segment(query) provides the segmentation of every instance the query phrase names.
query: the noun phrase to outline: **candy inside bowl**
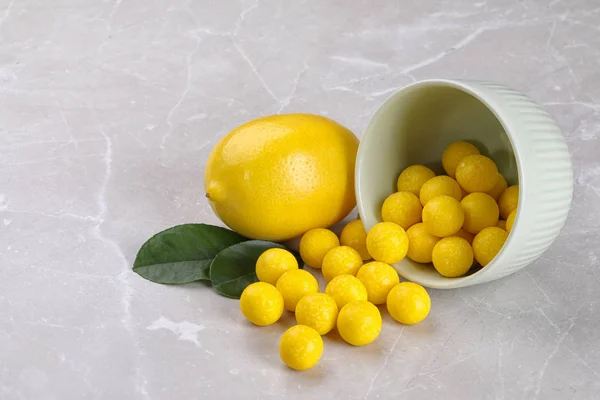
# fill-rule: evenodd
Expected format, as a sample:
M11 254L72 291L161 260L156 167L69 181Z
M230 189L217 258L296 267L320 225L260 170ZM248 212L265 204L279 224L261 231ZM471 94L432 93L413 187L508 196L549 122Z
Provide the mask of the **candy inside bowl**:
M396 184L399 174L408 166L418 164L428 166L438 175L445 174L441 164L442 153L449 144L459 141L466 141L476 146L482 154L492 159L509 186L519 184L518 211L511 231L500 252L483 268L472 268L467 275L457 278L447 278L441 275L429 264L421 264L406 258L393 265L404 278L432 288L455 288L486 282L506 276L526 266L539 257L552 243L566 220L572 197L572 167L567 147L559 128L546 112L524 95L500 85L483 82L435 79L418 82L400 90L389 98L375 114L363 134L356 163L356 195L361 218L367 231L382 220L381 209L384 200L397 190Z

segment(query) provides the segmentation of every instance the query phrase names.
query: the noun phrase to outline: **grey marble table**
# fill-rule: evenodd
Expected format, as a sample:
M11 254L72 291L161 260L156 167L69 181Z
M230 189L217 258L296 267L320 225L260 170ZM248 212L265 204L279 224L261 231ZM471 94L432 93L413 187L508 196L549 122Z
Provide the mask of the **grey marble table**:
M591 399L600 397L600 249L600 3L595 0L368 1L110 0L0 0L0 399L96 399L289 398L518 399ZM574 161L576 187L571 215L557 242L532 266L501 281L459 290L431 292L433 307L430 317L420 325L404 328L385 317L383 333L373 345L358 349L328 338L321 363L310 371L295 374L280 362L276 343L292 317L268 328L253 328L242 318L236 301L221 297L205 286L164 287L143 280L130 270L137 249L152 233L182 222L218 223L202 192L204 162L216 141L236 125L261 115L284 112L310 112L331 116L360 135L370 116L389 94L408 83L431 76L488 79L518 88L546 107L562 128Z

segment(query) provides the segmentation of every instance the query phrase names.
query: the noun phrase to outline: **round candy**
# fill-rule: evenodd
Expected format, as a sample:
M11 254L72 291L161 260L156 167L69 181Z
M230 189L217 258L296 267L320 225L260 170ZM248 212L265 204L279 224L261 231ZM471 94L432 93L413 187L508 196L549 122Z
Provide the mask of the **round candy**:
M299 250L301 257L305 264L317 269L321 268L323 259L329 250L340 245L340 242L335 234L330 230L322 228L318 228L307 231L302 237L299 246Z
M470 155L463 158L459 163L456 169L456 179L463 189L470 193L477 192L486 192L492 189L496 183L498 172L496 165L491 159L482 155Z
M403 324L413 325L420 322L426 318L430 311L431 305L431 301L427 292L421 285L411 282L402 282L390 290L387 299L387 309L391 316L397 321Z
M498 177L496 182L493 188L485 193L489 194L497 202L499 198L504 191L507 187L507 182L505 178L499 173L498 172Z
M371 303L366 301L355 301L344 306L339 312L337 324L338 331L343 339L350 344L356 346L360 346L368 344L375 340L378 336L382 327L382 320L381 315L377 307Z
M475 236L472 246L475 258L480 265L485 266L490 263L501 249L505 242L508 236L508 232L498 227L489 227L484 229Z
M406 168L400 175L397 181L397 187L398 191L409 191L418 196L421 188L424 183L435 176L435 173L430 169L422 165L413 165Z
M442 155L442 164L444 169L449 176L454 178L456 169L459 162L465 157L469 155L476 155L480 154L479 150L475 146L470 143L462 141L458 141L447 146Z
M367 301L368 297L367 290L361 281L353 275L339 275L331 280L327 285L325 292L334 299L339 310L347 304L356 301Z
M291 368L297 370L305 370L310 368L317 364L321 357L323 350L323 341L320 334L312 328L304 325L297 325L288 329L283 335L280 340L279 349L281 358L284 363Z
M461 200L462 196L461 188L457 181L450 177L441 175L443 176L437 176L424 183L420 192L420 202L424 207L430 199L441 195L449 195L459 201Z
M295 312L295 316L298 324L308 326L314 329L321 335L326 334L335 327L338 313L338 308L333 298L326 294L322 293L312 293L304 296L297 304Z
M519 185L514 185L509 187L503 192L498 201L499 208L502 218L507 219L510 213L517 208L518 204L519 194Z
M256 274L259 280L260 281L269 283L275 285L282 274L292 269L298 269L298 262L292 253L284 249L278 248L271 248L262 253L259 257L256 263Z
M473 264L473 251L468 241L460 237L453 236L441 239L436 245L433 250L433 264L436 270L443 276L450 278L459 277L466 274Z
M298 269L286 272L278 279L276 287L283 297L285 308L290 311L295 311L297 304L301 298L308 294L315 293L319 291L318 283L315 277L305 270Z
M476 234L487 227L496 225L499 217L499 211L498 206L494 199L486 193L476 192L468 195L460 203L464 212L464 221L463 228L469 233Z
M422 217L425 227L429 233L435 236L444 237L453 235L460 230L464 221L464 212L459 202L453 197L444 195L433 198L428 202L424 208Z
M251 322L259 326L266 326L275 323L282 315L284 307L284 300L281 294L273 285L263 282L256 282L247 286L243 291L240 298L240 308L243 315Z
M326 255L323 261L322 268L322 272L325 279L328 282L337 276L345 274L355 275L363 264L363 260L360 254L353 248L346 246L339 246L330 250Z
M399 276L395 269L388 264L381 262L375 261L366 264L362 266L357 275L357 277L364 285L368 294L368 301L376 305L384 304L390 290L399 283Z
M418 223L409 228L406 232L409 240L409 245L407 255L413 261L421 263L428 263L432 261L432 255L434 247L440 239L440 238L433 235L428 232L423 223Z
M395 193L387 197L384 202L382 208L381 213L383 221L392 222L399 225L406 230L411 226L421 221L422 207L418 197L414 194L407 191Z
M373 259L390 264L396 263L401 260L406 256L408 249L408 238L404 229L400 226L391 222L382 222L375 225L367 234L367 248Z
M341 233L340 238L340 244L343 246L347 246L352 248L356 250L360 255L363 260L367 260L371 258L371 257L367 250L366 245L366 237L367 235L363 225L360 219L358 219L348 223L344 228Z

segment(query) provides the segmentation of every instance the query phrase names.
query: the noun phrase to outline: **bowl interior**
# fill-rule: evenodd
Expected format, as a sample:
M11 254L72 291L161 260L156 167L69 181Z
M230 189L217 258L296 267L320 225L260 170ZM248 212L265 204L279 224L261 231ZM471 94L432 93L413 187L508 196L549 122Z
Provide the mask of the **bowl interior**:
M438 174L445 174L441 164L441 156L446 146L460 140L471 142L485 155L493 159L510 185L518 183L518 170L511 142L502 125L492 110L474 95L451 83L424 81L410 86L398 92L385 102L372 119L363 135L357 160L357 194L360 214L366 229L381 221L381 207L386 197L397 191L396 182L399 175L404 168L414 164L422 164L431 168ZM394 265L402 276L431 287L454 287L458 280L468 279L478 270L474 267L467 276L459 278L445 278L439 275L431 265L416 263L407 258Z

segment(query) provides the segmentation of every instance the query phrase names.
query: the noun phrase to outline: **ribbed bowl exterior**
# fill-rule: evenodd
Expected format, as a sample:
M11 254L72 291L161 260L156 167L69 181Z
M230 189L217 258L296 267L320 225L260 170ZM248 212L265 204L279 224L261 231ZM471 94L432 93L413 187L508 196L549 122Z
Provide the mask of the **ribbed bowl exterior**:
M484 82L457 81L478 95L495 113L504 126L513 146L519 169L520 192L519 196L518 217L510 236L502 250L494 260L463 286L486 282L504 277L525 267L541 256L557 237L566 220L570 208L573 190L573 175L570 155L562 133L548 113L526 96L502 85Z

